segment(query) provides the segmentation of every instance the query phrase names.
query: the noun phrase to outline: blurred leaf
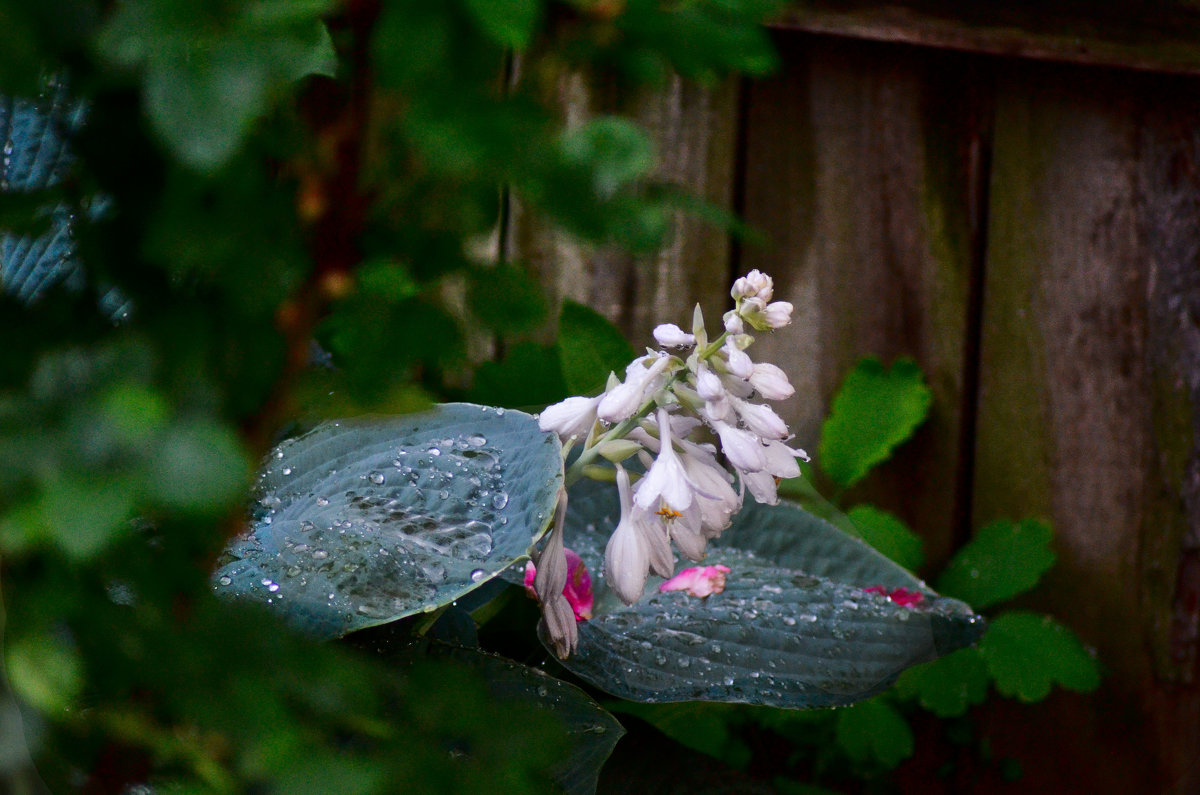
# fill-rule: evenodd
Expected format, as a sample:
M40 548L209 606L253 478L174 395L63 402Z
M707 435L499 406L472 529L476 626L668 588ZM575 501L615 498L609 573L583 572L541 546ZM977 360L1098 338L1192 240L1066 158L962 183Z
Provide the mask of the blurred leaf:
M165 508L186 512L219 515L240 498L249 479L249 467L243 450L236 436L227 428L205 420L176 423L168 432L152 461L153 470L150 479L150 496Z
M532 342L522 342L514 346L501 362L484 362L476 371L469 395L473 401L508 407L538 407L561 400L569 394L564 383L557 349L539 345Z
M295 626L315 636L328 637L386 623L450 603L523 558L548 525L564 475L557 437L541 432L529 414L469 404L447 404L418 415L350 419L327 423L274 449L259 477L257 500L261 508L250 534L227 547L227 560L213 576L218 594L269 604Z
M836 730L837 742L850 759L858 763L875 762L887 769L895 768L902 761L912 756L914 749L914 737L907 720L887 702L878 697L841 710L837 713Z
M567 393L573 395L585 395L603 388L610 371L623 376L625 367L636 357L632 347L617 328L603 316L585 305L565 299L560 313L557 348Z
M1088 652L1073 632L1048 616L1027 612L1012 611L1001 614L992 622L979 647L979 651L1000 694L1030 702L1040 701L1048 695L1054 682L1076 692L1089 692L1099 687L1100 671L1094 656Z
M530 43L542 13L541 0L465 0L466 6L482 29L500 45L518 50L524 50Z
M953 557L936 581L938 589L981 609L1005 601L1034 587L1042 575L1052 567L1055 561L1055 554L1050 548L1053 532L1048 524L1034 519L1027 519L1019 522L997 521L982 528L973 540Z
M547 301L540 285L523 266L510 264L501 264L490 268L476 268L470 272L467 297L468 305L474 317L487 328L506 334L530 330L545 321L548 310Z
M318 8L309 6L310 19L282 21L273 15L240 17L228 16L216 30L205 26L203 19L189 18L185 7L173 8L156 0L129 0L118 6L101 33L98 42L101 54L115 63L142 69L145 109L156 129L179 158L194 169L210 173L226 162L238 149L254 121L267 110L279 88L308 74L332 74L335 66L331 39L316 15Z
M77 651L57 636L20 637L14 641L10 639L5 650L5 662L8 680L15 693L35 708L48 713L59 713L71 707L83 686L83 667Z
M924 563L923 540L905 525L903 521L894 515L870 505L862 504L849 509L848 516L862 538L875 549L900 565L911 571L916 571Z
M877 358L864 358L849 375L833 400L829 416L823 424L818 463L826 474L841 487L846 488L858 482L872 468L887 459L895 447L905 441L926 418L932 401L932 395L919 368L911 359L899 359L888 371Z
M585 167L591 172L595 193L600 197L609 198L626 185L649 174L655 166L656 158L653 143L644 129L631 121L616 117L605 117L591 120L583 126L569 132L561 141L560 147L567 163Z
M982 621L960 602L936 596L909 574L859 540L792 506L765 506L748 504L708 552L704 564L729 566L724 592L700 599L681 592L658 593L659 578L650 577L641 601L627 607L596 578L594 618L579 624L579 648L562 664L579 677L619 697L647 703L687 700L723 701L800 708L849 704L885 690L902 670L974 642L982 630ZM571 488L565 543L581 556L591 571L601 570L605 546L620 514L614 486L584 479ZM921 590L926 600L912 609L863 589L874 585Z
M974 648L966 648L954 652L937 660L914 667L901 674L896 685L897 692L904 698L916 699L921 706L941 718L957 717L965 714L970 706L983 703L987 696L989 679L987 667L979 651Z
M735 705L693 701L668 704L646 704L628 701L614 703L613 708L619 714L631 714L649 722L665 734L686 747L723 761L732 767L744 769L751 760L752 751L736 730L742 719L741 707Z

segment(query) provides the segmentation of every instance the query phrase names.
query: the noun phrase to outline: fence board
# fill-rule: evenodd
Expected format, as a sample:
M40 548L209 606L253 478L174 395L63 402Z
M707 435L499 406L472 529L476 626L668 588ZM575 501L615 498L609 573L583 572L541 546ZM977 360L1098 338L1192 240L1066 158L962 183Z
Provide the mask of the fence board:
M1038 605L1058 615L1097 648L1110 673L1101 695L1092 699L1060 698L1047 705L1037 726L1001 719L996 750L1038 761L1025 782L1028 787L1113 792L1161 792L1196 774L1194 752L1200 744L1196 689L1176 689L1161 677L1186 678L1159 652L1168 644L1177 570L1187 520L1179 507L1185 491L1180 462L1195 454L1197 436L1163 414L1182 410L1180 387L1168 377L1172 334L1161 272L1195 272L1195 248L1180 261L1180 239L1196 241L1194 204L1181 234L1179 191L1146 199L1146 189L1172 158L1155 125L1179 116L1170 97L1125 73L1033 66L1009 69L998 90L979 405L975 511L978 523L1005 516L1040 514L1054 521L1059 562L1035 597ZM1168 220L1176 240L1165 242L1159 225ZM1158 115L1143 112L1145 102L1158 102ZM1055 746L1054 760L1043 752Z
M795 325L762 341L762 357L779 363L793 377L798 393L785 410L801 441L813 448L833 392L860 356L877 355L889 361L900 355L913 355L926 372L936 399L932 418L905 453L903 466L885 466L865 489L856 489L850 501L865 497L899 513L925 535L932 558L945 557L954 537L959 498L963 378L973 240L978 219L970 211L979 194L972 177L979 165L982 119L972 85L962 79L965 64L953 54L792 35L779 37L785 64L782 74L748 88L744 209L748 222L764 229L773 240L769 247L746 247L739 258L742 271L754 266L775 275L780 295L796 304Z
M663 250L652 256L635 258L614 249L581 246L554 230L534 221L514 202L507 248L509 257L529 262L557 304L566 297L589 305L615 322L635 345L651 344L650 330L661 321L689 325L693 306L699 302L715 323L726 302L722 296L729 279L729 241L724 231L681 213L676 215L672 239ZM602 80L570 72L558 80L558 102L569 124L580 124L596 115L621 112L648 128L657 144L659 159L658 179L683 187L728 211L732 206L737 120L738 85L733 79L712 87L694 85L673 77L664 89L635 98L622 96Z

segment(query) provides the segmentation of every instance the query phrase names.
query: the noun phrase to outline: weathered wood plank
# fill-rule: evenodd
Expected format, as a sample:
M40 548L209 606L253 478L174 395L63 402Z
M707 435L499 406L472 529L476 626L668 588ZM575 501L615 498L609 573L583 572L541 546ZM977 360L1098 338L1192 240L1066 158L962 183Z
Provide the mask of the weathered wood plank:
M636 258L614 249L585 247L535 221L514 202L507 248L509 258L529 261L557 304L563 297L583 302L613 320L636 346L653 343L649 333L657 323L671 321L683 325L690 322L692 307L699 302L715 323L726 306L721 294L729 281L729 241L722 229L677 212L671 242L656 255ZM659 161L657 179L686 188L721 208L732 208L737 120L738 85L733 79L712 87L689 84L675 77L661 90L638 97L623 96L601 80L570 72L558 80L558 101L569 124L579 124L598 115L619 112L648 127L657 145Z
M935 396L934 414L905 453L902 465L887 465L847 501L867 498L901 514L926 537L932 559L944 558L955 536L962 426L963 377L972 253L974 172L978 170L983 117L973 84L963 78L967 65L955 55L793 35L779 37L786 67L778 77L751 85L748 93L744 211L748 221L768 232L773 244L764 248L746 247L739 258L742 270L755 266L775 276L778 295L796 304L794 325L762 341L762 356L783 366L797 386L797 395L784 408L801 442L813 449L833 391L861 356L914 356L926 372Z
M986 0L899 0L885 4L872 2L848 3L838 0L793 0L774 22L775 26L816 33L1025 58L1200 75L1200 14L1194 4L1181 0L1146 3L1076 3L1057 1L1038 4L1034 13L1027 4L997 3Z
M1036 726L1011 714L994 722L995 749L1027 762L1025 786L1037 791L1196 791L1195 749L1200 746L1200 701L1196 688L1177 685L1191 674L1168 654L1182 543L1197 519L1182 506L1197 493L1194 471L1198 444L1197 361L1190 349L1200 334L1190 308L1196 300L1197 209L1194 184L1177 163L1196 154L1195 138L1170 132L1195 128L1200 115L1160 85L1127 73L1031 65L1006 67L998 89L981 368L975 499L976 524L1004 516L1041 515L1054 521L1059 562L1031 602L1054 613L1097 648L1110 673L1100 694L1088 700L1062 696L1045 705Z

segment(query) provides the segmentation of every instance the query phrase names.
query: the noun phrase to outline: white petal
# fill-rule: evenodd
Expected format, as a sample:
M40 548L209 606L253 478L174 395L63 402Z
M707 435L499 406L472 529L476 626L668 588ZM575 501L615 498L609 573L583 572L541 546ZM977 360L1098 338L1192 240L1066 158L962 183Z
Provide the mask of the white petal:
M725 389L722 385L720 378L708 368L701 364L696 373L696 381L697 393L706 401L716 401L725 395Z
M763 318L767 326L773 329L781 328L790 324L793 307L791 303L783 301L769 303L763 311Z
M742 472L742 481L758 502L771 505L778 504L777 485L774 477L766 470L757 472Z
M625 382L613 388L601 397L597 410L599 418L609 422L616 422L629 418L640 409L655 378L660 375L670 363L672 357L664 356L642 357L627 366ZM652 363L648 367L644 364L652 359Z
M547 407L539 416L539 426L541 430L554 432L565 441L573 436L582 440L587 435L596 420L596 409L600 397L571 397L559 403Z
M737 347L734 343L733 338L729 338L723 347L723 351L727 358L729 372L740 378L747 379L753 374L753 362L746 353Z
M722 449L734 467L744 472L756 472L761 470L767 465L763 446L758 438L750 432L735 428L727 423L723 422L717 422L712 425L717 432L721 442Z
M749 379L749 384L764 398L770 400L781 400L792 396L795 391L788 378L782 369L773 364L767 363L759 363L754 365L753 371Z
M740 316L736 311L731 310L723 316L724 327L727 332L733 334L740 334L744 332L744 324Z
M695 345L696 340L694 335L686 333L678 325L668 323L657 326L652 333L659 344L665 347L683 347Z
M649 553L642 534L634 521L628 473L617 464L617 483L621 512L619 522L606 546L604 575L609 587L627 604L632 604L640 598L649 572Z
M673 448L669 414L665 409L660 408L657 413L661 443L658 456L644 478L638 484L634 499L637 505L646 510L653 511L657 509L661 501L674 510L681 511L690 506L693 492L682 464Z
M808 460L807 454L802 450L795 450L779 441L766 441L764 448L767 463L764 470L776 477L789 478L800 476L800 470L796 460L797 456Z
M750 431L765 439L782 439L788 435L788 430L786 424L769 406L733 399L736 411Z

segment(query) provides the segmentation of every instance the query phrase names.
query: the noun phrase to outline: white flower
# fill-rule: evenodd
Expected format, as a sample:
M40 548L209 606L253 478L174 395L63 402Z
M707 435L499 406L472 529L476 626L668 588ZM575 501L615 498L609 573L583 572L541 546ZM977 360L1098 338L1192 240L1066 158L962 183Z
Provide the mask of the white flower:
M763 318L767 326L772 329L776 329L784 327L790 324L793 305L789 302L783 301L771 302L766 306L763 312Z
M725 330L731 334L740 334L744 332L744 325L742 319L736 310L731 310L723 315L723 322Z
M665 529L657 521L648 521L644 513L639 513L632 502L629 476L623 467L617 464L617 483L620 506L620 519L606 546L604 576L609 586L625 604L633 604L641 597L650 568L662 577L669 577L673 571L674 561Z
M753 373L754 364L750 358L737 344L737 337L732 336L727 338L722 350L727 360L729 372L742 379L748 379Z
M786 424L768 405L755 403L735 398L731 398L736 411L748 430L765 439L782 439L788 435L788 429Z
M707 367L702 364L696 370L696 385L697 393L707 402L717 401L725 396L725 389L719 377Z
M768 363L756 363L748 380L750 384L765 400L781 400L790 397L794 394L794 390L785 373L778 366Z
M691 505L693 496L691 484L683 465L673 448L670 417L665 409L659 408L657 414L661 443L657 458L643 479L637 484L635 503L644 510L651 511L656 510L660 504L675 511L683 511Z
M725 422L719 421L712 424L720 439L722 449L734 467L743 472L758 472L766 466L766 458L761 440L750 432L736 428Z
M671 357L664 355L653 355L639 358L628 366L624 382L613 387L601 397L597 410L600 419L610 422L617 422L633 416L641 407L650 389L657 386L654 382L663 372L671 362Z
M696 339L694 335L686 333L677 325L668 323L659 325L654 329L653 334L657 342L664 347L689 347L695 345Z
M744 471L740 473L744 483L758 502L768 504L777 504L779 500L777 494L777 479L796 477L800 475L800 469L796 461L797 457L809 460L804 450L790 448L781 441L766 441L763 446L765 465L761 471L753 472Z
M585 439L597 419L597 407L601 397L570 397L543 410L539 416L539 426L541 430L554 432L565 442L572 438Z
M769 303L773 293L773 281L770 276L762 273L755 268L743 277L736 280L731 291L731 295L735 300L741 298L756 298Z
M715 460L710 454L706 458L699 455L684 455L683 462L689 477L696 487L697 497L692 508L700 512L700 529L705 538L717 537L728 525L732 517L741 506L741 499L731 484L732 477Z

